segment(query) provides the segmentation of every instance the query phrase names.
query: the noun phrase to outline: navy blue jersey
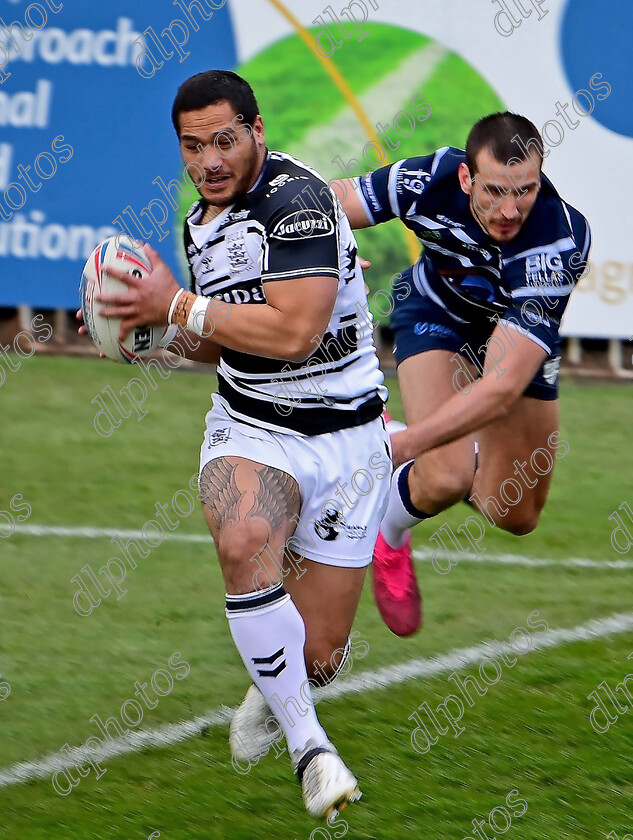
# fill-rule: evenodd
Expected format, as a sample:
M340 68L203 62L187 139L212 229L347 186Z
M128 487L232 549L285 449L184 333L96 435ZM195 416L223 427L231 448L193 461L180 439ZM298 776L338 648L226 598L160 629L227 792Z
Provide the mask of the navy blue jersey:
M590 243L589 225L583 215L561 199L551 182L544 176L536 202L518 235L510 242L498 245L480 226L471 213L468 196L461 189L458 177L459 164L466 161L465 153L457 148L445 147L431 155L406 159L382 168L359 179L360 195L369 219L375 224L397 217L418 236L425 247L412 272L415 293L428 297L447 312L458 323L468 323L473 319L461 309L456 309L447 279L468 283L477 295L477 286L485 287L500 305L500 320L526 333L550 354L556 345L560 322L571 292L586 268ZM400 306L396 294L394 307Z

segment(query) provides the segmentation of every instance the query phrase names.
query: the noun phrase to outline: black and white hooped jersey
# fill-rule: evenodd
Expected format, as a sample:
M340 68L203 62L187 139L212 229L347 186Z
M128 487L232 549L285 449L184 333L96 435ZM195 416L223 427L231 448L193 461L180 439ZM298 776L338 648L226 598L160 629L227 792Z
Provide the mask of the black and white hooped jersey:
M373 326L364 290L364 281L357 257L357 245L347 219L327 183L305 165L283 153L269 152L255 187L207 224L199 224L207 205L201 199L190 209L185 226L185 247L190 268L192 292L237 305L266 303L266 284L294 278L327 276L338 279L338 293L332 315L320 344L316 336L314 351L306 361L296 362L260 357L223 347L218 368L218 392L228 413L238 420L272 430L305 435L319 434L366 423L380 415L386 395L373 341Z
M585 271L590 247L590 229L584 216L561 198L550 181L543 175L541 189L530 213L519 233L512 241L500 245L494 242L475 220L469 207L469 198L461 189L458 177L459 164L466 161L465 152L452 147L445 147L428 156L405 159L359 178L361 199L369 219L375 224L397 217L418 236L425 248L413 269L414 292L428 296L452 315L456 321L465 321L450 308L442 275L475 275L498 283L513 300L500 321L527 332L529 337L549 352L556 344L560 322L572 290ZM405 297L395 294L395 306Z

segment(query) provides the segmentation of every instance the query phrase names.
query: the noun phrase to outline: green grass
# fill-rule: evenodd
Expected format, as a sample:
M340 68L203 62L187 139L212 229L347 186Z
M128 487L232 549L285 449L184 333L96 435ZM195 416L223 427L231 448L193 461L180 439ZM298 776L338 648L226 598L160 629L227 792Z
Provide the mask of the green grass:
M472 835L472 818L484 819L516 787L529 806L524 816L514 818L507 836L531 840L598 838L632 831L630 758L633 747L633 714L625 714L602 736L590 728L588 695L605 679L613 688L632 668L633 633L577 643L525 655L464 712L461 737L443 736L425 756L412 750L410 715L425 701L434 707L456 690L447 673L320 703L319 716L362 784L363 802L344 813L348 837L388 840L409 836L456 840ZM229 636L223 612L223 587L212 543L164 542L128 572L122 599L110 595L86 618L72 610L73 577L87 562L95 571L117 552L108 539L37 538L18 533L0 543L0 669L12 692L0 705L2 768L57 752L66 742L77 747L99 732L90 717L120 717L121 703L134 696L134 681L145 682L178 650L192 670L153 711L145 710L142 729L179 721L239 702L249 681ZM84 525L136 530L155 517L155 503L168 504L195 471L203 419L215 381L211 375L178 371L148 394L142 421L130 417L107 439L95 434L93 397L109 384L117 394L136 370L95 360L33 358L2 386L1 509L19 492L33 508L27 524ZM152 748L104 762L107 772L97 781L92 771L67 797L55 793L50 778L0 788L1 838L97 840L145 838L158 829L162 838L309 840L317 824L305 814L285 757L267 757L245 778L230 767L226 727L211 727L205 734L163 749ZM397 640L381 623L366 585L355 627L370 650L351 675L508 636L536 609L552 629L631 611L631 571L550 567L532 568L463 562L441 577L427 563L417 566L425 594L426 628L416 638ZM508 552L540 557L614 559L608 517L624 500L633 503L633 451L628 440L633 397L629 386L562 384L562 436L571 445L569 455L558 463L549 501L537 532L520 540L489 528L484 541L489 553ZM205 533L198 509L180 519L175 533ZM457 525L470 511L459 505L443 518ZM428 548L429 525L415 531L416 548ZM390 381L392 413L402 416L396 385ZM476 665L459 672L479 677Z

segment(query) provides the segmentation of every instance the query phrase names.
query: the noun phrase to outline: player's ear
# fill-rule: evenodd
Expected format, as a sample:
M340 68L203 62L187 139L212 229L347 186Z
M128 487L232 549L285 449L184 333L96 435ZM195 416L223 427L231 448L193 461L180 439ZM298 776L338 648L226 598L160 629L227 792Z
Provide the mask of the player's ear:
M461 189L465 194L470 195L472 190L472 177L469 169L466 163L464 162L459 164L458 171L458 176Z
M265 144L265 138L264 123L262 117L258 114L255 119L252 128L252 133L257 143Z

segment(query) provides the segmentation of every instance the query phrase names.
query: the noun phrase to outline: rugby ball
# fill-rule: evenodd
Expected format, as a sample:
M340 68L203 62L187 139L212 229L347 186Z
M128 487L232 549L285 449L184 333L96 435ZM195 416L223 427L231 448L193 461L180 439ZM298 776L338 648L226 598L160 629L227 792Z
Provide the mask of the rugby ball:
M151 264L141 246L125 234L118 234L105 240L93 250L84 267L80 283L80 300L84 323L92 341L105 356L116 362L133 363L148 356L157 348L166 328L153 326L135 327L121 343L118 337L121 319L104 317L99 314L106 304L95 299L98 294L113 294L127 290L127 285L108 274L104 269L112 267L142 278L151 272Z

